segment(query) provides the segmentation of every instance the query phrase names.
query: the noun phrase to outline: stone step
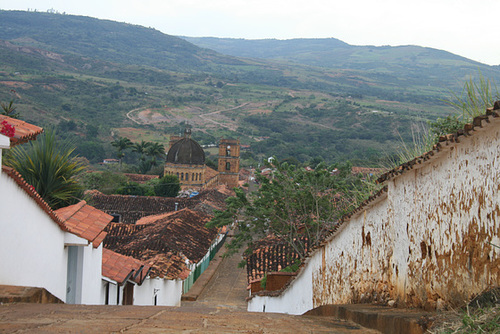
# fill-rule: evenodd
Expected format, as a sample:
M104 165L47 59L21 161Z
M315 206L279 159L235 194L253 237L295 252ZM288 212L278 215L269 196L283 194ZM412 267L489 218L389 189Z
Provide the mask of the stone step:
M18 286L6 285L0 285L0 303L39 303L43 304L52 303L62 303L62 301L48 292L45 288L31 287Z
M345 305L324 305L309 311L304 314L307 315L322 316L343 319L355 322L364 327L374 329L386 334L397 334L401 333L410 334L421 334L426 333L428 328L432 325L436 314L420 310L404 309L387 307L368 304L347 304Z

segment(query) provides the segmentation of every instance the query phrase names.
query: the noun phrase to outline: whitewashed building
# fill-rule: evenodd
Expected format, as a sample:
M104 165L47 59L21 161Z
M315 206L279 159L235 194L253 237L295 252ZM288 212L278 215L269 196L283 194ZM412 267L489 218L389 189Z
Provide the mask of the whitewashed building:
M0 173L0 253L0 284L43 288L62 302L72 303L99 304L101 293L101 277L102 241L105 235L103 230L113 217L89 206L83 201L76 205L61 209L56 214L34 189L13 168L2 166ZM3 150L36 138L43 130L38 127L19 120L0 115L0 121L6 121L15 128L15 135L10 138L0 133L0 163Z

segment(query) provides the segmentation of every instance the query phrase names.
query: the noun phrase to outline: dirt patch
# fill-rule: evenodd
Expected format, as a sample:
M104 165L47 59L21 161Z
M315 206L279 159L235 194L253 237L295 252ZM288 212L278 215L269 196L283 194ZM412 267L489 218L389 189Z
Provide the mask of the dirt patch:
M27 89L32 87L32 85L26 83L21 81L0 81L0 84L10 87L17 88L25 88Z
M144 124L150 124L164 122L168 121L172 118L170 118L156 111L154 111L150 109L146 109L142 111L140 111L137 115L137 117L140 122Z

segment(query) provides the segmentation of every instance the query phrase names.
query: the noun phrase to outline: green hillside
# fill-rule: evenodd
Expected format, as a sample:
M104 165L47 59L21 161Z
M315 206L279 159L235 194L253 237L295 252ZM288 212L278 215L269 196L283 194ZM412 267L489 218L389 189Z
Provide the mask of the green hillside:
M238 137L251 148L243 153L243 164L255 164L272 155L302 162L323 159L330 163L349 160L358 164L377 165L384 156L391 154L400 138L411 140L412 128L453 110L443 102L451 91L459 89L467 77L477 75L479 66L484 76L495 78L499 68L484 66L444 52L415 47L397 48L352 47L338 40L292 40L277 47L272 40L262 42L264 47L240 46L241 50L256 52L260 58L241 58L207 49L150 28L80 16L16 11L0 11L0 102L13 100L23 119L45 127L56 127L60 136L76 141L78 152L94 163L115 156L110 142L122 135L134 141L146 140L166 144L170 133L180 133L186 124L193 126L193 137L203 144L215 143L220 137ZM349 52L344 65L332 60L332 49ZM413 61L410 52L419 53ZM207 152L209 160L215 157Z
M500 79L500 66L488 66L448 52L431 48L410 45L393 47L389 46L353 46L333 38L317 39L297 39L283 40L269 39L253 40L206 37L181 37L198 46L233 56L240 57L270 59L294 62L299 64L323 67L334 69L346 69L363 71L373 77L379 77L388 82L398 82L406 86L417 85L431 85L447 87L454 87L472 73L480 71L487 77L498 80Z

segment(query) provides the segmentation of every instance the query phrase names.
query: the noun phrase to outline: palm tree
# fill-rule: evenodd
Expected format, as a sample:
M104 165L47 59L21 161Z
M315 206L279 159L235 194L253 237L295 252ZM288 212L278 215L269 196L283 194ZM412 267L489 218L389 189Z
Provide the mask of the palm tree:
M150 143L150 145L146 148L145 153L147 156L151 157L151 165L156 167L157 163L156 157L157 158L161 158L165 156L165 150L163 145L155 142L156 143Z
M141 143L134 143L132 147L132 151L140 154L140 159L141 161L145 161L146 152L148 147L153 143L149 142L146 142L143 140L142 139Z
M43 135L38 137L37 141L32 141L28 144L14 147L6 157L5 163L16 170L24 179L29 184L33 186L38 193L52 209L55 209L75 203L82 196L83 188L76 179L79 174L83 171L84 167L78 160L76 156L71 156L76 147L71 147L69 143L65 141L61 146L56 143L55 131L48 131Z
M117 149L117 156L120 161L120 170L122 163L122 159L125 155L124 151L129 148L133 146L133 144L130 140L130 139L124 137L120 137L111 143L111 145Z

